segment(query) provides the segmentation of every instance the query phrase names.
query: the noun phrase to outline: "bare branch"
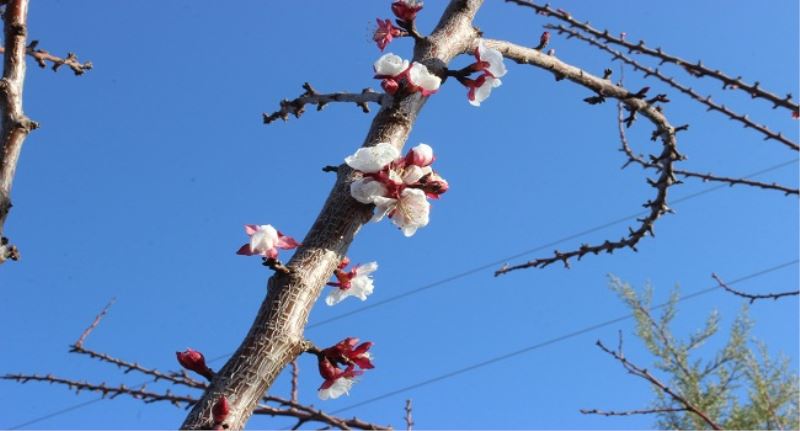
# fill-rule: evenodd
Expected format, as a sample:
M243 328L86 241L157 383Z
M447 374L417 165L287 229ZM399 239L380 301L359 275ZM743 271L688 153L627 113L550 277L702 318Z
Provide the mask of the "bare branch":
M42 49L37 49L39 41L34 39L26 48L26 54L34 59L41 68L46 68L50 64L53 71L57 71L60 67L65 66L69 67L77 77L92 69L93 65L91 61L81 63L74 52L69 52L65 58L59 57L51 54L47 51ZM0 46L0 54L4 54L5 49Z
M738 178L718 176L711 173L706 174L684 170L674 169L675 174L681 175L685 178L698 178L706 182L720 182L729 184L730 186L739 185L744 185L769 190L774 190L782 192L786 195L800 195L800 190L775 183L769 183L761 182L744 178ZM648 161L641 155L635 154L629 144L625 130L622 103L618 104L618 129L621 146L620 150L626 154L628 159L623 168L632 163L635 163L646 169L651 169L660 170L660 166L654 163Z
M752 294L737 290L729 286L716 274L712 272L712 278L725 290L735 295L748 299L751 304L757 300L762 299L771 299L776 300L783 297L794 296L800 295L800 290L789 291L777 293L757 294Z
M280 109L270 114L263 113L263 123L269 124L278 119L287 120L291 114L298 119L305 111L305 105L317 105L317 111L321 111L328 103L335 102L355 103L365 114L370 112L368 104L370 102L382 105L391 97L384 93L378 93L368 88L364 89L361 93L337 93L321 94L314 90L310 84L307 82L303 84L304 94L293 100L287 100L285 99L280 102Z
M607 241L598 245L583 244L577 250L566 252L555 251L552 257L538 259L512 266L504 266L495 272L495 276L519 269L534 267L545 267L553 263L562 262L569 268L569 259L575 258L579 259L588 254L611 253L617 249L630 248L635 251L637 243L647 234L653 235L653 225L658 218L671 211L667 204L667 192L670 187L678 182L674 174L673 163L684 159L677 149L676 132L686 126L673 127L661 111L646 98L647 87L635 93L576 67L565 63L553 56L547 55L535 50L503 41L486 40L486 44L501 51L503 56L521 64L528 64L550 71L559 79L567 79L592 90L601 98L611 97L619 100L631 111L631 123L634 114L640 113L654 124L653 139L661 138L663 146L662 153L652 160L660 166L657 180L647 179L648 184L656 189L657 193L655 198L646 202L644 206L650 210L647 216L638 220L641 224L637 229L629 228L629 234L617 241Z
M579 409L580 413L585 414L592 414L606 416L627 416L645 414L672 413L690 411L686 408L657 408L655 409L634 410L622 411L606 411L595 409Z
M73 346L76 347L82 347L86 339L93 331L98 326L101 321L107 314L110 308L115 302L117 298L112 298L107 304L95 318L94 320L80 336Z
M796 151L800 150L800 145L778 132L774 132L765 125L760 125L749 119L748 115L738 114L725 106L712 101L711 96L702 96L691 88L679 83L672 77L666 77L659 69L647 67L592 37L587 36L577 31L561 25L545 25L546 28L556 30L560 33L565 33L611 54L614 60L619 60L631 66L636 70L644 73L645 77L653 76L672 87L687 95L694 100L706 106L708 111L717 111L725 115L730 119L743 124L745 128L750 128L759 132L763 135L765 140L773 139Z
M19 260L19 250L3 235L4 223L12 206L10 195L15 172L22 146L26 136L39 125L27 117L23 112L22 97L26 68L25 58L26 47L28 0L8 0L5 5L4 22L4 35L5 39L3 76L0 80L0 265L7 260Z
M665 394L669 396L674 400L685 407L686 410L698 416L713 429L718 430L722 429L719 425L709 418L707 414L694 405L684 397L659 380L646 369L641 368L627 360L621 350L615 351L608 349L599 339L595 344L602 350L618 360L629 373L638 377L645 379Z
M671 63L681 67L692 76L699 77L711 77L723 83L723 89L738 89L747 93L753 98L760 98L773 103L773 108L782 107L789 110L795 115L800 111L800 106L792 100L792 95L788 94L783 98L761 88L757 81L752 84L744 83L741 77L733 78L721 71L711 69L703 65L701 61L692 63L676 56L666 53L660 48L649 48L642 39L636 45L620 37L612 36L608 30L601 31L594 28L587 22L578 21L567 12L560 9L553 9L547 5L541 5L529 0L505 0L518 5L534 9L538 14L558 19L569 24L571 27L578 28L604 41L625 47L629 52L642 54L657 58L663 63Z
M291 379L291 390L290 394L292 402L297 403L298 401L298 386L299 368L297 358L295 358L291 363L292 370Z
M412 404L412 400L407 398L405 406L405 413L406 431L412 431L414 425L415 425L412 414L413 413Z

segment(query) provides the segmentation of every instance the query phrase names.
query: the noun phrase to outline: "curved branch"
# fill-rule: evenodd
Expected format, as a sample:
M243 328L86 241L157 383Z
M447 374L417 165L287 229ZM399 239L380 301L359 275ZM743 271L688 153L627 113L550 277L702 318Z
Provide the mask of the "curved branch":
M6 3L5 11L3 15L5 40L3 76L0 80L0 265L8 259L15 260L19 259L19 252L3 234L5 221L12 206L10 196L13 180L21 149L25 139L31 130L39 126L24 114L22 106L22 98L26 67L25 59L26 47L28 0L11 0Z
M674 174L673 162L682 160L683 156L677 151L676 128L671 125L660 109L644 98L645 89L633 93L622 87L615 85L608 80L597 77L577 67L567 64L556 58L533 49L498 40L486 40L487 45L497 49L506 57L520 64L528 64L552 72L558 80L565 78L594 91L597 95L590 98L598 103L608 96L619 100L631 111L630 122L636 113L640 113L656 127L652 138L662 138L663 149L659 156L655 157L653 163L660 165L658 178L654 180L648 178L646 182L656 189L656 197L643 204L650 212L641 220L638 229L629 228L629 234L617 241L607 241L598 245L583 244L576 250L565 252L555 251L552 257L536 259L525 263L501 268L495 272L496 276L515 270L533 267L545 267L560 260L568 268L571 257L579 259L588 254L611 253L616 249L630 248L636 251L636 244L647 234L653 235L653 225L658 218L671 211L667 204L667 193L669 188L678 182Z
M704 97L689 87L679 83L674 78L665 76L659 69L645 66L641 64L620 52L597 40L572 29L567 28L562 25L547 25L544 27L563 33L567 33L570 37L574 37L611 54L614 60L618 59L643 73L645 77L653 76L665 83L690 97L696 101L706 106L708 111L717 111L725 115L730 119L759 132L765 136L764 140L773 139L796 151L800 150L800 145L778 132L774 132L765 125L760 125L749 119L747 115L739 114L722 105L711 100L711 96Z
M328 103L335 102L341 102L354 103L361 108L364 113L369 113L370 109L368 105L369 102L376 103L383 106L391 96L383 93L378 93L368 88L364 89L361 93L340 93L321 94L315 91L307 81L302 87L305 91L301 96L291 101L285 99L280 102L280 109L270 114L266 113L262 114L264 123L269 124L279 119L287 121L290 115L292 115L298 118L305 112L305 105L317 105L317 111L321 111Z
M761 182L744 178L737 178L717 176L710 173L706 174L683 170L675 169L675 174L684 176L686 178L698 178L704 181L727 183L731 186L736 185L744 185L763 189L780 191L787 195L800 195L800 190L781 185L774 182L770 183ZM624 126L623 109L620 103L618 106L618 128L621 146L620 150L627 155L628 159L623 168L631 163L635 163L646 169L654 169L659 170L660 166L654 163L647 161L642 155L638 155L634 153L628 142Z
M581 22L572 17L570 13L560 9L552 9L547 4L543 6L529 0L505 0L518 5L534 9L538 14L558 19L584 31L607 42L625 47L631 52L635 52L657 58L663 63L671 63L683 68L691 75L699 78L707 76L715 79L723 83L723 89L729 88L744 91L753 98L760 98L773 103L773 108L782 107L789 110L796 116L800 111L800 106L792 100L792 95L788 94L783 98L761 88L758 80L752 84L744 83L741 77L733 78L719 70L713 70L703 65L701 61L692 63L681 58L664 52L661 48L649 48L642 39L636 44L629 42L623 38L610 35L608 30L601 31L594 28L587 22Z
M735 295L748 299L751 304L757 300L762 299L771 299L776 300L783 297L794 296L800 295L800 290L789 291L776 293L758 294L751 294L732 288L727 284L716 274L712 272L712 278L726 291Z

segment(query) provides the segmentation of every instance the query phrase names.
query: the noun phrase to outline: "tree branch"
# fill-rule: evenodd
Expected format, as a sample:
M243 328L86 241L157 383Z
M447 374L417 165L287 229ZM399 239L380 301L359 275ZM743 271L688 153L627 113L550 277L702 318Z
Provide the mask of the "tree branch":
M553 56L547 55L535 50L503 41L486 40L487 45L497 49L506 57L520 64L528 64L552 72L558 80L565 78L594 91L597 95L590 98L598 102L608 97L620 100L631 112L631 123L636 113L640 113L653 123L656 129L653 133L653 139L661 138L663 147L661 154L654 158L654 162L660 165L659 176L656 180L647 179L648 184L655 188L657 192L655 199L646 202L644 206L650 210L648 215L639 220L640 225L637 229L629 228L629 234L617 241L606 241L602 244L596 245L583 244L576 250L565 252L555 251L552 257L533 260L526 263L501 268L495 272L496 276L520 269L534 267L544 267L559 261L569 268L569 259L575 258L579 259L588 254L611 253L617 249L630 248L637 252L636 245L646 234L653 235L653 225L658 218L671 211L667 204L667 192L670 187L678 182L674 174L673 162L684 159L677 149L676 131L686 126L678 128L672 126L659 108L645 98L646 88L634 93L607 80L592 75L581 69L563 62Z
M275 273L268 282L268 292L246 337L222 369L218 371L209 388L195 406L182 425L181 429L206 429L212 425L211 412L214 402L224 395L230 404L230 412L226 423L233 429L242 429L261 398L281 370L303 350L303 333L309 314L323 287L343 257L357 232L371 218L372 208L357 202L350 196L349 185L356 177L351 169L343 165L338 170L336 183L314 224L287 265L293 271L289 274ZM423 63L433 72L442 76L449 61L473 45L478 34L471 22L483 0L452 0L433 33L424 39L416 40L413 60ZM388 142L401 150L426 99L419 92L399 95L385 102L373 120L363 146L372 146L380 142ZM293 111L287 107L287 115Z
M26 54L34 59L41 68L46 68L50 62L53 71L56 72L60 67L65 66L69 67L74 72L75 76L79 76L92 69L93 65L91 61L81 63L78 59L76 53L68 52L66 59L51 54L47 51L42 49L37 49L39 41L34 39L26 48ZM4 54L6 50L0 46L0 54Z
M543 6L529 0L505 0L518 5L534 9L537 14L555 18L607 42L626 47L628 51L646 55L657 58L663 63L671 63L681 67L691 75L697 77L710 77L723 83L723 89L738 89L747 93L753 98L765 99L773 104L773 108L782 107L789 110L795 115L800 111L800 106L792 100L792 95L788 94L783 98L761 88L757 81L752 84L744 83L741 77L733 78L721 71L711 69L703 65L701 61L692 63L673 55L666 53L660 48L654 49L646 46L642 39L636 45L620 37L612 36L608 30L601 31L594 28L587 22L581 22L572 17L568 12L560 9L551 9L548 4Z
M698 416L713 429L718 430L723 429L710 418L707 414L694 405L684 397L659 380L646 369L641 368L627 360L622 352L621 348L617 351L613 351L607 348L599 339L596 344L599 348L613 357L620 362L627 371L631 374L646 380L654 386L680 404L684 406L686 410Z
M585 414L592 414L606 416L627 416L645 414L672 413L690 411L686 408L657 408L655 409L634 410L624 411L606 411L595 409L579 409L580 413Z
M376 103L379 105L385 104L390 97L386 94L382 93L378 93L368 88L364 89L361 93L340 93L321 94L315 91L307 81L302 87L305 91L302 95L295 99L290 101L285 99L280 102L280 109L270 114L263 113L263 123L268 124L279 119L287 121L290 115L292 115L298 118L305 112L305 105L317 105L317 111L321 111L328 103L335 102L355 103L365 113L369 113L370 109L368 105L369 102Z
M783 297L794 296L800 295L800 290L789 291L777 293L757 294L750 294L733 288L729 286L716 274L712 272L712 278L725 290L735 295L748 299L751 304L757 300L762 299L771 299L776 300Z
M587 36L575 30L567 28L562 25L545 25L546 28L557 30L559 34L565 33L572 37L576 38L609 53L613 56L612 60L619 60L631 66L644 74L645 78L653 76L672 87L707 107L707 111L717 111L725 115L730 119L743 124L745 128L750 128L764 135L764 140L773 139L796 151L800 150L800 145L778 132L774 132L765 125L760 125L749 119L747 115L739 114L726 107L711 100L711 96L702 96L691 88L679 83L672 77L666 77L659 69L647 67L592 37Z
M18 261L19 255L18 249L4 235L4 225L12 205L10 196L13 180L21 149L25 139L31 130L39 126L24 114L22 106L22 98L26 67L25 59L26 47L28 0L9 0L3 13L5 38L3 76L0 80L0 264L9 259Z

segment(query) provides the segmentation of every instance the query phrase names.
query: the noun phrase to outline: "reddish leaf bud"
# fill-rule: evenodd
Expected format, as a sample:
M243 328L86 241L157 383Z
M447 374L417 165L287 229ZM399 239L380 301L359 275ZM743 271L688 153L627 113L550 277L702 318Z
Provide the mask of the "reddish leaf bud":
M188 347L184 352L176 352L177 359L181 366L188 370L193 371L205 377L210 380L213 378L213 371L207 367L203 354Z
M224 395L221 395L217 401L212 408L212 413L215 426L216 425L221 425L227 418L230 412L230 405Z
M381 80L381 86L387 94L394 95L398 91L399 87L397 80L389 78Z
M417 14L423 7L423 2L420 0L397 0L392 3L391 8L396 17L403 21L412 22L415 18Z

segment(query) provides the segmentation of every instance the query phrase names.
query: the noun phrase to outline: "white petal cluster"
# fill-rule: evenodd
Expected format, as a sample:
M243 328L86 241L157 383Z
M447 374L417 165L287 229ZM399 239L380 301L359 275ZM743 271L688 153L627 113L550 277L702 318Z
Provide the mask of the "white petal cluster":
M268 224L269 225L259 225L250 237L250 247L253 253L265 253L275 248L279 240L279 236L277 231L273 226Z
M371 274L377 270L378 266L377 262L370 262L366 264L355 267L355 276L350 280L351 286L347 289L333 288L326 298L326 304L330 306L337 304L349 296L353 296L365 301L369 295L373 294L374 286Z
M495 78L499 78L503 76L508 72L504 63L502 54L496 49L487 47L483 39L478 42L477 57L479 61L487 62L488 66L485 70Z
M318 395L321 400L335 399L343 395L349 395L349 392L355 382L353 378L340 377L328 388L319 390Z
M500 79L497 79L487 75L483 83L479 86L475 88L471 91L469 99L469 103L474 106L480 106L481 103L489 97L493 88L499 87L502 83Z
M422 89L423 95L427 95L436 91L439 89L441 82L441 78L429 71L425 65L417 62L413 62L408 72L408 78L411 84Z
M353 169L366 173L376 173L389 163L400 157L400 152L394 146L389 143L380 143L371 147L362 147L354 154L345 158L345 163Z
M392 53L387 53L379 58L374 64L375 75L383 77L395 77L401 74L408 69L409 62Z

